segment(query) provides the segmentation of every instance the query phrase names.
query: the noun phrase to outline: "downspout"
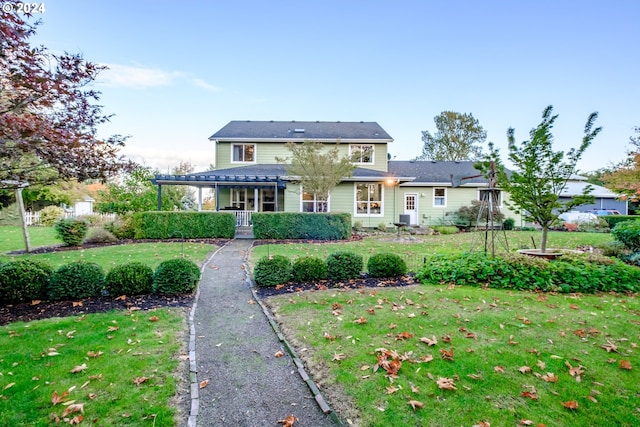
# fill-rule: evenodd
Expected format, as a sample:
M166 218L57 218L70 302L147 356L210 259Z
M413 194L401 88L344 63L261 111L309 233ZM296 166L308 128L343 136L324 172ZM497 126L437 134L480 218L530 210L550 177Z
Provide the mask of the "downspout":
M161 184L158 183L157 196L157 210L160 211L161 211L162 207L161 200L162 191L161 186L162 188Z

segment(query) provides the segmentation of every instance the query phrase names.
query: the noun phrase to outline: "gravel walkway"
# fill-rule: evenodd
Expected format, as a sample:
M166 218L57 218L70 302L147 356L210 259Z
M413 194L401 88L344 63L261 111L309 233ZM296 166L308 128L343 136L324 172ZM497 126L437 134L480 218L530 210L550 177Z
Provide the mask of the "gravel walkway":
M189 427L221 426L256 427L283 426L278 421L294 415L297 419L293 427L311 426L315 427L334 426L339 424L312 381L307 377L300 360L290 354L281 334L274 331L269 314L255 298L245 272L244 264L253 240L243 239L234 239L218 250L204 266L197 297L190 319L191 327L190 353L191 365L191 413L188 423ZM201 381L208 381L207 387L199 388ZM283 357L275 357L278 352L284 352Z

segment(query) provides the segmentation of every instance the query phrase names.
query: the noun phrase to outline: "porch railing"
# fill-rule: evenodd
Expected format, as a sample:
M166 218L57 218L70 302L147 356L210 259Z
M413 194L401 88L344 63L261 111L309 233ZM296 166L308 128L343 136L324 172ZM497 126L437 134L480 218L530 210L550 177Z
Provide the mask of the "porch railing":
M239 211L234 211L234 212L236 216L236 226L239 227L247 227L251 225L251 215L253 211L245 211L237 210Z

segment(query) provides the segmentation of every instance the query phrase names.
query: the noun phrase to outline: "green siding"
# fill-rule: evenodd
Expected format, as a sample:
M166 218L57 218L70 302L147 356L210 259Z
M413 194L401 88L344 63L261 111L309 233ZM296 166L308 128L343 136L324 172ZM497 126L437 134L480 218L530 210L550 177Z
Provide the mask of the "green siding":
M285 143L277 142L269 142L257 143L255 152L256 162L231 162L231 146L236 143L221 142L216 145L216 169L224 169L246 165L256 164L273 164L278 163L275 158L287 158L291 156L290 152L287 148ZM374 164L358 164L357 166L385 172L387 169L387 145L386 144L374 144ZM349 144L342 143L338 145L340 156L348 156L349 152ZM327 148L331 148L335 147L335 143L326 143Z

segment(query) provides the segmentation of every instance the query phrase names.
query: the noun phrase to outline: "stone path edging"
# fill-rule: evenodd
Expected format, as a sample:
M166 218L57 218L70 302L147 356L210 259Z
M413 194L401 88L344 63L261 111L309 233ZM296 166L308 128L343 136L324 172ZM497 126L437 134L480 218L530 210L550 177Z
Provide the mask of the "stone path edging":
M302 380L306 383L321 411L328 416L338 425L344 425L337 415L330 407L324 398L316 384L307 373L303 363L293 348L282 333L273 315L269 309L262 301L257 294L255 283L250 276L249 270L246 258L248 255L248 251L243 262L244 270L244 279L250 289L254 299L260 306L265 316L279 340L290 355ZM199 383L197 377L195 315L200 294L200 286L198 286L188 320L189 330L189 342L188 346L189 362L190 399L191 403L187 424L188 427L196 427L196 423L199 412L200 399L199 398ZM226 244L216 250L203 264L200 270L202 275L206 267L214 258L216 254L226 246Z

